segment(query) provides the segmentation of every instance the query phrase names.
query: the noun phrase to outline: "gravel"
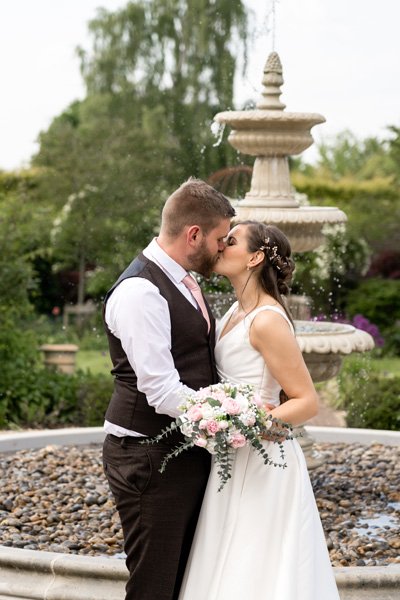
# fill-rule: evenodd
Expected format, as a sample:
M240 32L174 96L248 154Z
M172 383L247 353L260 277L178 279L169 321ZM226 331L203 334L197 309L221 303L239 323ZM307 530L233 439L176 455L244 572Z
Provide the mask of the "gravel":
M23 450L16 453L0 455L0 542L3 546L84 555L104 555L124 557L121 527L114 503L102 470L100 445L72 447L49 446L38 450ZM310 472L311 479L327 541L333 566L381 566L400 562L400 465L398 448L376 444L367 445L326 443L313 446L324 458L323 464Z

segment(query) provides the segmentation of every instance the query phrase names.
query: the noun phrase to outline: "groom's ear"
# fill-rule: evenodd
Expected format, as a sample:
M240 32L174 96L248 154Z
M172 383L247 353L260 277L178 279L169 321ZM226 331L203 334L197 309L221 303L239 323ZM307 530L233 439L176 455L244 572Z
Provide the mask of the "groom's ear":
M186 239L188 244L191 245L197 244L198 239L201 231L199 226L195 225L191 225L187 230L186 235Z

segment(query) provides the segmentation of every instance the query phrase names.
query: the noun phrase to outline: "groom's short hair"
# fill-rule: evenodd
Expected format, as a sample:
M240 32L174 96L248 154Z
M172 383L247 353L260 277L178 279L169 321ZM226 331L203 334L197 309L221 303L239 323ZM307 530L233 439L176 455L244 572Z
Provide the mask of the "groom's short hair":
M202 180L194 178L190 178L170 195L165 204L162 213L162 228L169 237L174 237L180 234L185 226L199 225L204 232L207 233L216 227L222 219L235 217L235 211L228 198L211 186Z

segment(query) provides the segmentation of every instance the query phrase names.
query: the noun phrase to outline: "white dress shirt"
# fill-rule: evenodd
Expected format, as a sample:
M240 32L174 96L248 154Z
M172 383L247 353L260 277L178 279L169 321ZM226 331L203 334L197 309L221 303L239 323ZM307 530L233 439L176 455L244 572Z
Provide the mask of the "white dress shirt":
M183 393L193 391L181 383L178 372L175 367L171 351L171 324L168 304L155 285L146 279L139 277L130 277L121 282L113 292L106 303L105 320L112 334L118 338L137 377L137 389L146 395L148 403L158 413L176 417L180 412L178 407L182 400ZM153 240L144 250L143 254L159 266L179 290L193 305L197 307L195 299L182 281L188 272L177 263L158 245L157 240ZM132 435L139 436L143 434L116 425L106 420L104 426L105 432L118 436Z

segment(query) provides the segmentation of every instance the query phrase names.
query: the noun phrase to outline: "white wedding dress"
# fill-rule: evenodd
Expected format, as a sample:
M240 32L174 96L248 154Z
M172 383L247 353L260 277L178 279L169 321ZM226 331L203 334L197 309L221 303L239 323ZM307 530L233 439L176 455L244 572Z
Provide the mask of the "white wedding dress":
M221 492L217 492L220 483L215 464L212 468L180 594L179 600L339 600L338 594L321 523L302 450L296 439L284 442L286 469L265 465L261 457L248 446L237 450L231 478ZM216 359L220 377L235 383L250 383L257 387L265 400L275 405L279 404L280 385L270 375L262 357L251 345L249 339L249 327L255 315L262 310L274 310L289 322L282 309L272 306L264 306L254 310L239 324L219 338L230 315L237 305L233 305L217 327ZM270 456L281 462L278 444L264 441L264 444Z

